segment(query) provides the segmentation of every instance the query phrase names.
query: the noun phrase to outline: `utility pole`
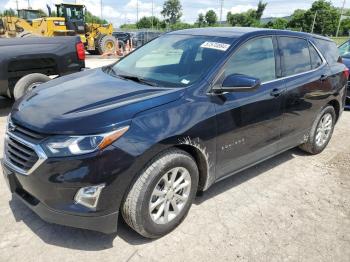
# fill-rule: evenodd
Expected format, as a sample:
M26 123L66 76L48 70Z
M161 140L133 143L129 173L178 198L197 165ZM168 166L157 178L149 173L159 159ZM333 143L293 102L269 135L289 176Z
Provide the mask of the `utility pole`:
M102 21L103 17L103 5L102 0L100 0L100 7L101 11L100 9L101 15L100 16Z
M151 23L151 27L153 30L154 22L154 0L152 0L152 12L151 10L152 14Z
M338 25L336 35L337 38L338 36L340 27L343 13L344 8L346 0L344 0L343 3L341 11Z
M30 0L26 1L28 2L28 9L30 9Z
M139 19L139 2L140 1L136 0L136 5L137 19L136 19L138 23Z
M313 33L316 20L317 13L317 9L314 16L313 25L312 23L311 33Z
M18 0L16 0L16 4L17 12L19 9L19 5Z
M222 24L222 20L223 10L224 0L220 0L220 25L222 25L221 22Z

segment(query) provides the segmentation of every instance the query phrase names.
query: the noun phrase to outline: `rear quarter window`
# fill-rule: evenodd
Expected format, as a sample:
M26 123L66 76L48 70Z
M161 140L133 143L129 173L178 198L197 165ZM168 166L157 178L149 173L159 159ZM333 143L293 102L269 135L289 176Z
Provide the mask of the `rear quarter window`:
M325 59L327 60L328 64L332 64L336 63L340 61L340 57L338 49L336 43L331 41L315 38L314 40L317 47L321 52Z

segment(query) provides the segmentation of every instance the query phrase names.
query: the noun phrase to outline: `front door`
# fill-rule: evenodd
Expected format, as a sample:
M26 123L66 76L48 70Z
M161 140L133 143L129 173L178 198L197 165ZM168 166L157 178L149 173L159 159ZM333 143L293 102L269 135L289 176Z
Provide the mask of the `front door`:
M232 56L226 64L224 70L225 77L232 74L242 74L252 76L260 79L262 83L258 90L247 92L235 92L223 94L213 97L213 101L216 107L218 132L217 141L217 177L219 179L266 158L266 157L276 153L277 148L277 144L280 138L281 119L282 109L282 94L284 91L284 80L277 80L278 70L275 48L277 43L272 36L270 37L261 37L250 40L242 45Z

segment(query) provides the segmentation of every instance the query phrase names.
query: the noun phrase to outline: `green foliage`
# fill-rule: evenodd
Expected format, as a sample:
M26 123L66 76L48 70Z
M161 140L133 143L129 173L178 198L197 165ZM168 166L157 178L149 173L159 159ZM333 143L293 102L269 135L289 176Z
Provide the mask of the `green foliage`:
M137 28L136 24L123 24L119 27L122 29L125 29L130 30L137 29Z
M161 12L161 13L165 19L166 22L171 24L173 25L180 21L180 19L182 16L182 6L179 0L166 0L163 5L163 9Z
M201 12L198 16L197 20L195 24L196 27L205 27L206 25L205 17L204 16Z
M260 0L258 4L257 10L255 12L255 18L258 20L260 20L262 17L267 5L267 3L264 3Z
M232 14L231 12L228 12L227 17L227 21L230 25L235 26L251 27L251 26L255 27L259 27L260 25L260 20L263 14L265 9L266 9L267 3L263 3L262 1L259 1L258 6L256 10L252 9L249 10L245 12L236 14Z
M108 21L92 14L91 12L87 11L85 17L85 21L88 23L105 24L108 24Z
M306 11L304 19L307 27L309 27L311 31L312 24L316 13L317 12L315 24L313 32L317 34L328 35L334 35L336 31L340 15L336 8L332 4L332 3L325 0L318 0L313 3L311 8Z
M179 30L192 28L195 26L187 23L181 22L177 22L177 23L170 25L170 29L173 30Z
M265 26L265 27L275 29L286 29L288 25L288 20L283 18L276 18L275 20L268 22Z
M136 27L140 29L145 28L147 28L158 27L158 26L160 23L159 19L156 17L153 16L149 17L143 17L136 23Z
M17 16L17 13L14 9L10 8L11 9L5 9L1 14L0 12L0 16Z
M51 11L51 17L57 17L57 15L56 11L52 10L54 11Z
M306 11L304 10L299 9L295 10L291 17L291 19L288 24L288 27L292 28L296 30L303 31L308 31L310 27L308 28L307 28L308 26L305 20L305 15Z
M218 20L217 14L214 12L216 11L210 10L206 13L205 17L206 23L210 26L212 26L216 24Z

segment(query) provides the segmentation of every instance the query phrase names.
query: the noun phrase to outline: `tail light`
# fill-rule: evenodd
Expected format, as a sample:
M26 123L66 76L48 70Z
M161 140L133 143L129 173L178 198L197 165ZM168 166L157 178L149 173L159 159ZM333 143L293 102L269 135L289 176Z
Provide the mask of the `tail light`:
M83 43L81 42L80 42L76 44L76 49L77 55L79 60L85 60L85 48Z
M347 80L348 78L349 80L350 71L349 73L349 68L345 68L343 72L343 73Z

